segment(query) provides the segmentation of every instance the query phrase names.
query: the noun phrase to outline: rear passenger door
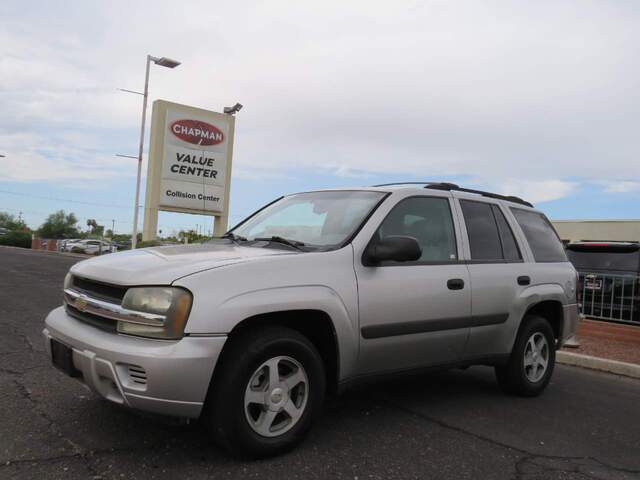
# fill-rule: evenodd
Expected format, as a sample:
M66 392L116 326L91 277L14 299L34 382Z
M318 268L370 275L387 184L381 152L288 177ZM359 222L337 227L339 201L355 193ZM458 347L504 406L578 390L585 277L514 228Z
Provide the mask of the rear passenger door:
M474 200L459 198L458 205L464 225L466 244L465 253L470 277L472 302L472 324L468 341L465 350L465 358L479 358L508 353L511 339L520 319L517 298L525 286L528 275L527 266L523 261L521 250L505 213L498 203L482 199Z

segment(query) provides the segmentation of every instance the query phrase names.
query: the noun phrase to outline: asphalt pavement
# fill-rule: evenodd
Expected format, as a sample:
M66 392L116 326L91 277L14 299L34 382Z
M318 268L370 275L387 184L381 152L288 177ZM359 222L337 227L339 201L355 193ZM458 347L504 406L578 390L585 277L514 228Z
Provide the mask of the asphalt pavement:
M269 460L241 462L228 457L208 440L205 430L196 422L187 425L159 417L133 412L101 400L75 381L54 369L45 354L41 333L46 313L61 303L62 280L69 267L80 259L56 254L0 247L0 479L18 478L77 479L213 479L244 478L319 479L521 479L525 480L582 479L640 479L640 381L632 379L559 365L546 392L539 398L528 399L506 396L498 389L491 369L482 366L368 385L331 401L304 445L289 454Z

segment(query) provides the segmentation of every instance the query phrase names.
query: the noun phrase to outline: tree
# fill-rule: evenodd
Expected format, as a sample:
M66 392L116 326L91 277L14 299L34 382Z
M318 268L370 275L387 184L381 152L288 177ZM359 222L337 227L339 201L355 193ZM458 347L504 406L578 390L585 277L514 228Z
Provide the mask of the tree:
M0 212L0 227L5 228L9 230L19 230L23 229L26 225L22 220L18 219L13 215L6 212Z
M64 238L73 238L79 236L79 232L76 226L77 222L77 219L74 213L66 214L64 210L60 210L50 215L37 232L41 238L59 239Z

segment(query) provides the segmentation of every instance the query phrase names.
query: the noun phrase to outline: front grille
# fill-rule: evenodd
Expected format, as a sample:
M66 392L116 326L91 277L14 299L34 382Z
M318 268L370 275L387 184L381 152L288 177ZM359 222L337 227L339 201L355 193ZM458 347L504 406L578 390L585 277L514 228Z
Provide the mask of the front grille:
M83 322L105 331L114 333L117 332L117 321L86 312L82 312L66 302L66 310L69 315Z
M120 305L128 288L99 282L80 277L74 275L72 281L73 289L90 297L118 304Z

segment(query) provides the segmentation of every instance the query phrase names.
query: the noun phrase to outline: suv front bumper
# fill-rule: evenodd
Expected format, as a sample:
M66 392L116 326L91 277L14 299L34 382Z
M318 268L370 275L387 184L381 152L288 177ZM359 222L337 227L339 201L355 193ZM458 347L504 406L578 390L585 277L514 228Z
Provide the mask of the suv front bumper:
M71 348L73 365L81 374L82 382L107 400L133 408L172 416L196 418L200 415L206 396L215 365L226 340L225 335L213 336L185 337L178 341L154 340L106 332L79 321L67 314L62 306L47 315L43 332L47 352L51 356L51 339L55 340Z

